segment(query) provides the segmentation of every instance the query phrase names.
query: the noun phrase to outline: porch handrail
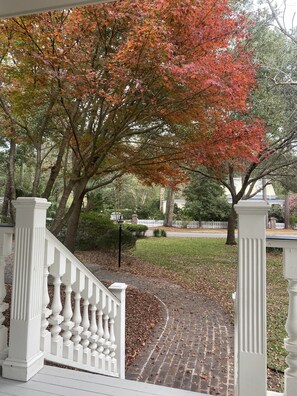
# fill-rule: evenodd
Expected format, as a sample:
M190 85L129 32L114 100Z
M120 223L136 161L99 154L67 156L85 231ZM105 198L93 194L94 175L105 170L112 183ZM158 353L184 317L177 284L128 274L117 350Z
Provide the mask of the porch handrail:
M44 288L41 329L41 348L46 359L57 363L64 364L90 371L112 376L124 378L124 345L125 319L124 302L126 284L112 284L109 290L55 237L46 229L45 247ZM53 295L51 300L48 291L48 273L53 277Z

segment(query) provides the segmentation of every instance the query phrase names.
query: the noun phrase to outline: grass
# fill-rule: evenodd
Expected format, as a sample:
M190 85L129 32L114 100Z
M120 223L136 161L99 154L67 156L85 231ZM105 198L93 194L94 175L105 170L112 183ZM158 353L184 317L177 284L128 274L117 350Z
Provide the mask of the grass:
M146 239L138 240L135 253L137 257L159 267L164 268L172 273L175 280L183 286L188 287L217 301L232 318L234 314L232 294L235 290L236 278L237 246L225 246L225 239L205 238L148 238ZM283 346L283 340L286 335L284 326L286 321L288 304L287 283L282 274L282 256L281 252L267 253L267 320L268 342L268 367L278 371L283 371L285 367L285 360L286 352Z

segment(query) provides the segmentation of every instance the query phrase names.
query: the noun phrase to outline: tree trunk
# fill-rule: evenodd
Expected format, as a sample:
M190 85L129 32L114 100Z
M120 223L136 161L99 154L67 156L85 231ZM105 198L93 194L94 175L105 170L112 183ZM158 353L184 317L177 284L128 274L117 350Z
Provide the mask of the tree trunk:
M32 197L34 197L38 196L38 189L40 181L41 173L42 160L41 153L41 145L38 145L36 148L36 162L34 176L32 187L32 193L31 191Z
M232 205L232 206L228 220L227 238L226 243L228 245L236 245L235 232L237 220L237 215L234 208L234 205Z
M173 222L174 201L174 197L175 195L173 190L169 188L168 192L165 217L164 224L164 226L171 227Z
M15 182L15 164L16 144L12 139L10 142L9 157L7 168L7 177L5 189L4 198L2 209L2 215L5 221L15 222L15 212L12 204L12 200L16 199Z
M68 136L66 135L63 139L60 146L56 161L54 164L51 168L51 170L50 175L43 193L42 192L42 197L48 199L49 199L50 196L55 182L60 173L63 158L68 140L69 140Z
M289 194L286 194L285 198L284 207L284 227L285 229L289 229L290 227L290 218L289 201Z
M74 252L75 248L76 239L79 222L82 205L85 193L84 189L86 184L85 182L84 185L77 186L77 188L75 188L74 195L73 205L72 209L71 214L67 222L67 228L66 235L64 243L67 248L72 252Z

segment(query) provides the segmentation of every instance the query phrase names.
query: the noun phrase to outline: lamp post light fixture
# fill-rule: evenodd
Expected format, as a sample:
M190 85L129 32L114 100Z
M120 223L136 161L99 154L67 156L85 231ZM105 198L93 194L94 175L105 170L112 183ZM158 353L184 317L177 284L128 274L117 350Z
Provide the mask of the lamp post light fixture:
M119 226L119 244L118 261L118 266L120 269L121 265L121 256L122 240L122 225L124 222L123 216L121 215L120 215L117 221L117 222Z

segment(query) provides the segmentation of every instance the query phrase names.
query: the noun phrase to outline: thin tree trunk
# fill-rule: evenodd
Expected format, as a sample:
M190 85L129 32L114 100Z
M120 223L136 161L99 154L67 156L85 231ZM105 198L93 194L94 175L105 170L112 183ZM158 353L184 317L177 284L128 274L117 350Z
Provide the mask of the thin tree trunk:
M234 205L232 205L232 206L228 220L227 238L226 243L228 245L236 245L235 232L237 220L237 215L234 208Z
M12 204L12 200L16 199L15 182L15 164L16 144L12 139L10 142L9 157L7 165L7 177L5 189L4 198L2 209L2 215L5 221L15 222L15 211Z
M51 170L50 175L43 193L42 192L42 197L48 199L49 199L50 196L55 182L60 172L63 158L68 140L69 140L68 136L65 136L62 141L59 150L56 161L52 167L51 166Z
M31 193L33 197L36 197L38 194L38 189L40 181L41 173L42 160L41 155L41 145L37 145L39 146L36 149L36 163L35 167L34 178L32 187L32 191Z
M289 194L286 194L285 198L284 207L284 227L285 229L289 229L290 227L290 218L289 201Z
M67 226L66 235L64 243L67 248L72 252L74 252L80 216L83 201L85 194L85 189L87 182L83 179L80 184L75 187L74 192L74 197L72 206L71 210L71 214L67 222Z
M66 210L67 202L73 189L74 184L74 180L71 180L64 189L63 193L58 206L55 217L54 222L51 227L51 232L56 236L58 235L61 230L63 226L63 222L65 215Z
M173 190L169 188L168 192L165 217L164 224L164 226L171 227L173 222L174 201L175 194Z

